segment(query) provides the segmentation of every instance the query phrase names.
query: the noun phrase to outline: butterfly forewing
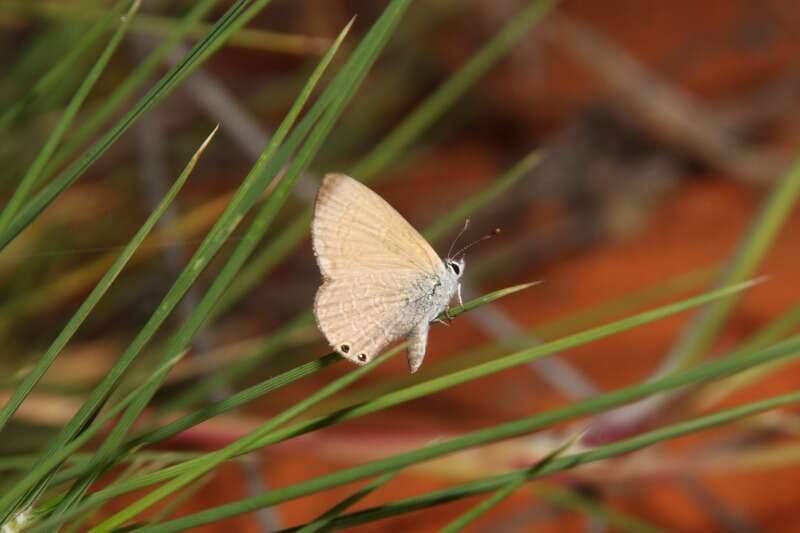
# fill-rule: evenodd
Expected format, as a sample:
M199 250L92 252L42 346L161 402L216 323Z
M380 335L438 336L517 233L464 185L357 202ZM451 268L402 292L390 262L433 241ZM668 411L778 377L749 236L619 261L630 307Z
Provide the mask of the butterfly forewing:
M419 318L419 309L445 271L442 261L420 234L393 208L379 196L357 181L343 174L330 174L325 177L318 195L312 227L313 246L324 280L315 300L315 313L320 329L335 350L352 361L361 364L371 361L387 344L409 333Z
M358 271L414 270L423 273L437 273L445 270L442 262L430 245L397 211L378 195L359 182L343 174L328 174L324 179L318 194L312 226L313 245L323 276L333 278L338 274L352 273Z

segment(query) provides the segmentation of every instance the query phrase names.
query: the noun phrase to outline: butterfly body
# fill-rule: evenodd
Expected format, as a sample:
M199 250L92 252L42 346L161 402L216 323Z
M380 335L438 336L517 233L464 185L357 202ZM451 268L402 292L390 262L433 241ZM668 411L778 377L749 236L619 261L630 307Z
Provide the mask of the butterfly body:
M441 259L419 233L382 198L362 184L344 174L329 174L324 179L318 195L312 227L312 244L324 281L317 293L314 308L318 326L334 350L344 357L358 364L367 364L389 343L405 338L409 340L408 364L412 372L418 369L425 355L429 325L446 308L459 287L459 280L464 268L463 260Z

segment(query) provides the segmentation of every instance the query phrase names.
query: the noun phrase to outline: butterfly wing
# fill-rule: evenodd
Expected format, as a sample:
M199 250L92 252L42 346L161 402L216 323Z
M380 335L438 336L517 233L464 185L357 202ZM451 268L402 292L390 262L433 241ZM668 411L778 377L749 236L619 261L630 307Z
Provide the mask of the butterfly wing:
M327 174L324 179L317 197L312 225L312 244L323 277L329 278L361 271L367 273L378 271L413 270L423 273L440 273L445 270L442 261L423 237L385 200L361 183L343 174Z
M381 197L354 179L341 174L329 174L324 179L317 199L312 227L313 248L324 279L315 299L315 313L319 327L333 348L344 357L358 364L368 363L389 343L408 334L424 314L425 298L432 293L437 282L446 272L437 254L417 231Z
M332 347L342 356L358 364L365 364L374 359L386 345L407 335L414 327L419 319L418 304L420 297L424 298L424 291L433 291L433 282L426 286L420 283L418 276L416 285L410 276L393 276L390 283L387 279L366 279L361 275L349 275L339 278L326 280L318 291L315 301L315 313L319 327Z

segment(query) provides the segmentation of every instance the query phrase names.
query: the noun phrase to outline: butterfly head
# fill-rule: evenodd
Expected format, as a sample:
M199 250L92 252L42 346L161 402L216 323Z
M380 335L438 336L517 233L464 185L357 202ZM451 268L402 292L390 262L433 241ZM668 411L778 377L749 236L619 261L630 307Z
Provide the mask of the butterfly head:
M465 267L465 259L463 255L458 258L447 258L445 261L445 265L448 271L457 279L458 279L463 275Z
M465 264L465 252L473 246L481 242L491 238L499 234L500 230L496 229L480 238L464 246L454 253L453 250L461 236L465 233L469 225L469 219L466 219L463 227L451 245L445 260L445 265L448 271L458 279L463 275Z

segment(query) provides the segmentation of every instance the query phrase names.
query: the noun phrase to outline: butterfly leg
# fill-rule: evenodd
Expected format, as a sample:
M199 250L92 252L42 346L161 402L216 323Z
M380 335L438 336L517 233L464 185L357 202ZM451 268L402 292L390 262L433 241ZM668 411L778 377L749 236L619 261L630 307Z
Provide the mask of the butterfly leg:
M463 302L461 289L461 285L460 282L457 286L457 295L458 301L460 306L463 307L464 303Z
M412 373L416 372L421 365L425 356L429 326L428 322L426 321L420 323L412 329L408 337L409 343L407 358L410 371Z

